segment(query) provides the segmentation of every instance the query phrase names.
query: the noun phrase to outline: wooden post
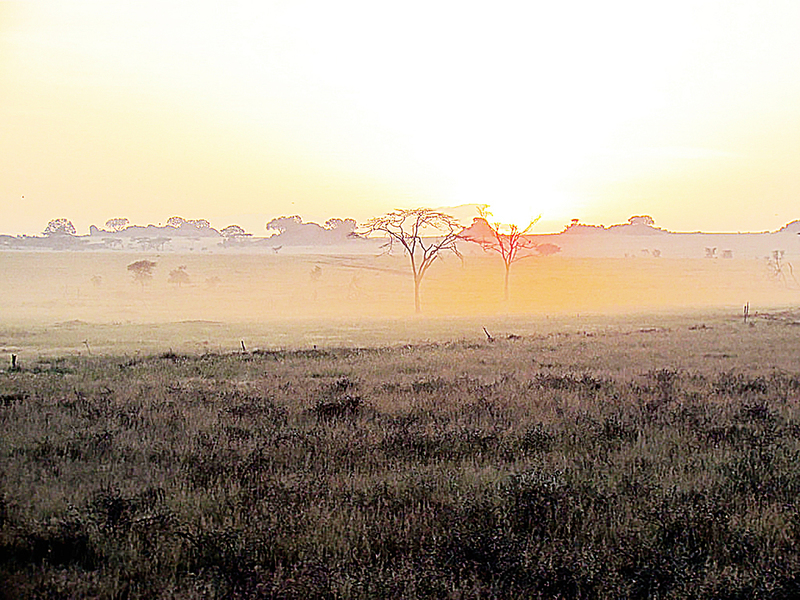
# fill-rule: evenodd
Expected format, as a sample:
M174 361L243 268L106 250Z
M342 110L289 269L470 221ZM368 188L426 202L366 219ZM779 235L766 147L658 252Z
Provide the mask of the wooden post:
M16 372L17 368L17 355L15 354L11 354L11 370Z
M247 352L244 340L241 340L241 344L242 352L245 353Z
M746 325L748 320L749 314L749 302L744 305L743 312L743 320Z

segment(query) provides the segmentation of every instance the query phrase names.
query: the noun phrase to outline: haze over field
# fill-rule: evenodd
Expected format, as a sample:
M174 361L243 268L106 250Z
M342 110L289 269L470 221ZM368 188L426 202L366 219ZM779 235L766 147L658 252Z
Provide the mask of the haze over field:
M397 207L489 204L501 221L524 223L541 213L537 232L559 231L573 218L604 224L625 222L632 214L650 214L672 231L773 231L796 218L800 164L800 54L796 50L800 5L793 1L703 0L651 3L627 1L468 5L452 2L406 2L401 4L299 2L92 3L0 2L0 233L39 233L50 218L69 217L81 233L115 215L150 224L171 214L208 218L217 229L235 223L259 234L274 216L299 214L318 223L342 214L362 221Z

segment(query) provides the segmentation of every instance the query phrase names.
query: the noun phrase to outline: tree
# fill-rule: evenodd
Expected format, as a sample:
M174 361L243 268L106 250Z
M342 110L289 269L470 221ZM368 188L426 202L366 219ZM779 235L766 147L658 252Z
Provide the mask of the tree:
M219 232L223 239L221 243L222 247L227 247L239 245L248 238L252 237L252 234L248 233L241 226L233 224L235 225L230 225L224 228Z
M350 238L357 237L356 233L357 225L356 221L353 219L346 219L332 218L325 222L325 230L330 232L332 237L339 241L345 241Z
M168 283L174 284L180 287L184 284L189 284L191 281L189 276L186 271L187 267L185 265L181 265L175 269L170 271L168 279Z
M230 225L220 230L220 234L226 239L234 239L250 235L246 233L242 227L238 225Z
M153 261L145 260L140 260L128 265L127 269L132 275L135 281L143 286L153 278L153 270L157 263Z
M420 285L427 271L443 252L449 251L461 257L456 245L460 233L463 228L453 216L427 208L413 209L395 210L379 217L372 218L363 225L366 234L378 233L387 236L386 251L391 252L396 244L400 245L409 257L414 283L415 312L421 313ZM423 237L424 234L432 234L435 236Z
M533 251L541 255L548 255L559 251L558 245L550 244L539 244L528 234L541 216L533 220L522 230L516 224L504 225L500 223L489 224L488 219L491 215L486 206L479 206L478 210L480 216L474 219L473 225L461 233L461 239L478 244L487 252L496 252L501 256L505 268L504 291L504 300L509 301L509 281L511 264L534 255Z
M163 250L166 244L170 242L172 238L164 237L151 238L149 237L137 237L132 240L140 246L141 251L154 250Z
M655 220L651 216L647 215L642 215L640 216L633 216L629 218L628 223L632 225L642 225L651 227L655 225Z
M116 232L122 231L127 227L130 222L128 218L113 218L106 221L105 225L109 228Z
M173 216L166 221L166 225L172 227L179 228L188 222L183 217L177 216Z
M72 236L76 235L76 230L72 222L64 218L50 220L42 235L48 236L59 235L67 235Z
M192 226L197 229L210 229L210 222L205 219L191 219L186 221L186 223Z
M272 236L272 244L293 245L331 245L344 243L353 237L357 225L355 220L334 218L326 221L324 227L314 222L304 223L299 215L285 216L274 219L267 223L266 228L270 231L278 231L277 235Z
M172 216L167 221L165 225L176 228L180 228L188 225L197 229L206 229L210 228L210 222L205 219L190 219L188 220L179 216Z

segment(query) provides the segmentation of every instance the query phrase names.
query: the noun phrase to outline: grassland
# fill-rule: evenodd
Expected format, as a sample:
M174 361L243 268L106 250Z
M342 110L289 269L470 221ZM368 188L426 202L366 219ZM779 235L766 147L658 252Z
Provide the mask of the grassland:
M491 344L480 331L418 344L275 348L249 352L171 352L27 357L19 370L0 371L0 580L5 598L193 598L793 598L800 594L800 332L791 313L745 325L738 316L721 314L597 320L589 322L517 322L505 329L495 321Z
M44 325L74 321L110 323L161 323L187 320L248 323L316 319L406 318L414 315L413 285L407 260L404 256L167 254L107 252L0 252L0 288L3 298L0 326L10 322ZM525 259L512 266L509 303L503 302L503 265L495 255L469 255L463 264L452 255L432 266L422 285L423 313L433 317L489 315L548 315L701 309L741 306L748 301L755 307L793 304L798 291L772 276L763 260L645 259L586 259L555 256ZM140 286L133 279L126 265L144 258L157 263L151 280ZM185 265L190 282L180 286L169 284L169 272Z

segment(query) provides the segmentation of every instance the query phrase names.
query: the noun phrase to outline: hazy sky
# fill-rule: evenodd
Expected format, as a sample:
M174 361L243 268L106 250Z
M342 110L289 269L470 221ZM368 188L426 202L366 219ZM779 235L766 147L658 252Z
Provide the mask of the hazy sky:
M800 215L800 3L796 0L497 2L414 1L138 2L0 2L0 233L37 233L54 217L71 218L80 233L119 215L141 224L163 222L172 215L209 219L216 228L236 223L259 235L270 218L294 213L318 222L334 216L364 219L397 207L490 203L498 218L523 220L542 213L537 231L560 230L572 217L594 223L624 222L632 214L652 214L658 225L675 230L737 231L775 229Z

